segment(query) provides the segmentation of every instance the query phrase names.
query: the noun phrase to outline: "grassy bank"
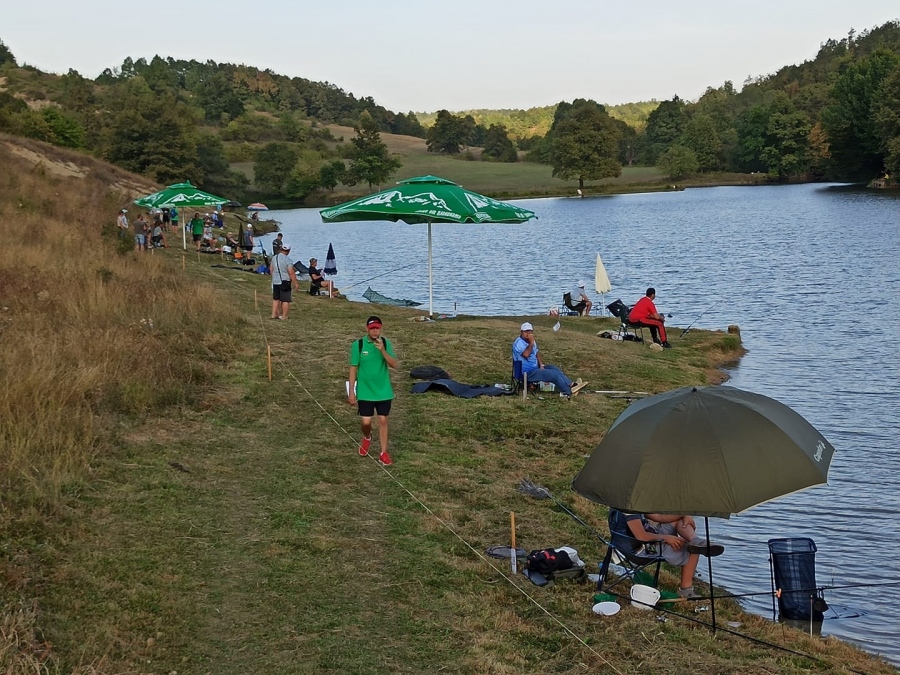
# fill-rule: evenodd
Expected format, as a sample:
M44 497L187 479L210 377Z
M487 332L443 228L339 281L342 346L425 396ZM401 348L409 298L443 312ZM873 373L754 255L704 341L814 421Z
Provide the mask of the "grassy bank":
M570 493L567 484L627 401L584 392L569 403L554 396L464 400L433 394L412 396L406 372L414 365L436 362L464 382L504 382L509 380L509 345L522 318L466 318L421 324L408 309L378 308L402 362L394 381L398 397L391 417L394 466L388 471L356 453L357 419L343 397L347 349L372 307L300 294L288 322L268 321L269 280L245 272L209 268L210 260L168 252L116 255L114 234L104 239L96 224L112 219L119 194L92 177L52 177L8 154L0 144L0 217L11 251L0 250L2 414L3 454L0 568L4 609L0 622L0 669L6 673L464 672L804 672L853 669L889 673L893 669L834 639L813 639L723 605L719 620L742 622L741 631L819 658L822 663L707 630L677 617L665 623L628 607L608 620L591 615L591 587L565 582L540 590L478 555L487 546L509 541L509 511L517 514L519 546L529 549L569 543L593 566L603 553L597 541L549 502L526 498L515 489L523 476L542 484L603 531L605 512ZM595 337L610 320L571 318L554 334L550 317L537 317L537 336L548 359L597 388L653 391L721 379L717 366L740 355L740 342L724 332L693 331L664 353ZM267 347L273 354L273 380L267 379Z

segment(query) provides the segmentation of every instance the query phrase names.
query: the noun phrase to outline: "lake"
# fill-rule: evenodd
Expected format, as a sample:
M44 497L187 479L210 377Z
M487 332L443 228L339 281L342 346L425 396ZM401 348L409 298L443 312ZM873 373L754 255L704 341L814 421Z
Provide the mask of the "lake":
M668 193L520 201L540 218L522 225L433 225L435 312L487 315L545 314L578 279L585 279L591 297L596 252L601 254L613 287L604 303L620 298L632 305L649 285L655 286L659 311L672 313L670 339L677 350L680 325L723 329L730 324L739 324L748 354L729 373L732 385L771 396L787 404L809 419L837 448L827 484L776 500L728 520L711 520L712 536L726 546L726 553L714 561L714 580L736 594L770 591L767 539L775 537L810 537L817 543L817 581L821 585L877 584L873 587L826 590L827 601L864 613L858 618L826 619L822 632L847 639L900 665L900 585L876 586L900 581L894 538L900 512L900 394L900 349L897 337L900 303L900 195L833 185L704 188ZM315 255L323 266L329 242L334 244L339 272L335 283L349 298L360 301L367 286L391 297L428 302L426 226L397 223L321 224L316 210L273 211L297 261ZM771 600L766 596L743 603L749 610L771 616Z

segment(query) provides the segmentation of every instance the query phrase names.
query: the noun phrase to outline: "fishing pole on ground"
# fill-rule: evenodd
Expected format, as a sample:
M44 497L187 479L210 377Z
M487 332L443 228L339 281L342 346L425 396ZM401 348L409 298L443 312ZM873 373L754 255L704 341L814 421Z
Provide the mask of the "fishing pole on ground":
M606 538L563 503L554 497L548 489L542 486L537 485L530 480L522 478L518 489L522 494L540 499L549 499L552 501L568 515L589 531L603 543L608 543Z
M682 332L678 338L681 339L690 331L694 324L698 321L717 304L714 302L691 322Z
M381 277L419 264L419 261L385 272L379 274L364 280L355 283L345 287L343 287L343 291L354 287L360 285Z

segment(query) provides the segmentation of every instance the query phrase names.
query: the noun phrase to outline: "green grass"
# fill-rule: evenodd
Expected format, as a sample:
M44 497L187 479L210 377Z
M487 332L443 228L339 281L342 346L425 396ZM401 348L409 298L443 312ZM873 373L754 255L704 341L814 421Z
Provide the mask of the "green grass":
M611 621L591 614L593 587L568 582L540 590L479 554L489 545L509 542L509 513L516 512L518 544L527 549L573 544L592 568L604 553L599 541L551 503L522 496L516 486L524 476L544 485L594 527L605 530L605 511L568 491L570 481L628 401L584 392L570 402L553 396L458 399L439 394L411 395L408 369L435 362L466 383L509 381L509 346L523 317L467 317L424 324L412 310L378 307L402 364L393 377L397 398L391 418L391 450L396 462L389 472L357 453L358 419L343 396L348 347L361 333L371 306L298 294L288 322L268 321L269 279L209 266L219 260L174 251L119 255L97 234L91 210L78 200L102 198L112 219L117 201L93 178L51 178L4 150L0 146L0 214L15 223L16 243L46 236L68 251L49 261L23 244L5 248L0 273L14 291L0 318L0 353L6 361L1 431L21 450L14 466L4 454L0 531L0 671L7 673L406 673L437 672L804 673L850 667L863 672L890 673L892 668L834 639L821 640L742 614L734 603L716 603L720 621L738 620L749 635L820 657L825 665L673 619L664 624L627 606ZM562 318L563 330L552 332L553 317L531 317L546 359L599 388L655 391L722 379L718 366L741 355L736 338L723 332L692 331L672 349L657 353L642 345L599 339L596 332L613 327L612 319ZM9 273L24 262L31 266L65 264L66 285L44 304L30 301L34 282ZM150 337L130 325L147 316L157 326ZM114 275L116 295L103 294L103 269ZM274 356L273 380L267 378L267 345ZM25 195L33 195L34 212L20 212ZM667 570L662 583L671 590L676 578ZM586 642L588 648L564 630L558 620Z

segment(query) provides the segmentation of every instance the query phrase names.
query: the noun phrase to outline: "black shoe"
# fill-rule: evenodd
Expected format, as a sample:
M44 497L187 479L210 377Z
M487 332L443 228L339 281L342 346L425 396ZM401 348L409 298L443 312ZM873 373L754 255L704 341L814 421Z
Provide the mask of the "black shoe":
M710 557L714 557L724 554L724 546L714 543L708 544L705 539L697 538L686 545L687 551L692 554L706 555Z
M662 343L662 347L665 348L672 348L672 345L667 341L666 341Z

